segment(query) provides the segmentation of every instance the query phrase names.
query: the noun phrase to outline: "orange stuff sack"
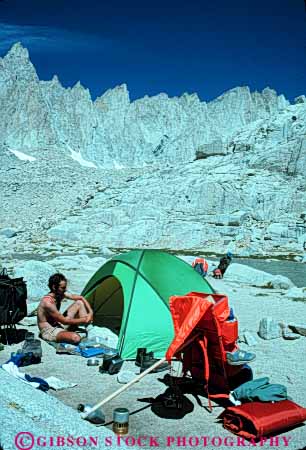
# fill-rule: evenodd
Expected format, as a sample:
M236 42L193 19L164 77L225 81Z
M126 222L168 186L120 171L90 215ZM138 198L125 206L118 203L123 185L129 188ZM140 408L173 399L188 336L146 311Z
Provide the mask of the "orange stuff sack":
M265 436L273 435L302 423L306 420L306 408L302 407L290 400L285 400L274 403L270 402L253 402L227 408L219 417L223 422L223 427L235 434L243 437L247 439L258 439Z

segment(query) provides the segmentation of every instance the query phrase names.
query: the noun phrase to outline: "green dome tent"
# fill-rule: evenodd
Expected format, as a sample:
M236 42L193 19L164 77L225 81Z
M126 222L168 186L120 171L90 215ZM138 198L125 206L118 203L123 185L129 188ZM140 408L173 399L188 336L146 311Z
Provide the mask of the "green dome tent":
M174 335L171 313L169 307L169 297L173 295L184 295L192 291L211 293L215 290L188 264L182 260L165 252L154 250L136 250L116 256L104 264L89 281L82 292L92 306L94 313L94 325L108 328L119 335L118 349L122 358L135 358L138 347L144 347L153 352L160 357L164 355Z

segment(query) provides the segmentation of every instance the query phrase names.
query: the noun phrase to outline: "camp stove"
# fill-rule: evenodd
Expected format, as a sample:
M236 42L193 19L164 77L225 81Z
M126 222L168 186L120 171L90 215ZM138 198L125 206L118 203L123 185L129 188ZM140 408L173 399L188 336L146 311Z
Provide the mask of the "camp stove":
M165 408L180 409L184 408L183 407L183 401L184 397L178 385L178 380L173 377L169 376L167 377L168 381L168 388L162 396L162 403Z
M176 388L171 388L167 389L163 396L162 405L166 408L178 409L182 409L183 407L183 395L177 386Z

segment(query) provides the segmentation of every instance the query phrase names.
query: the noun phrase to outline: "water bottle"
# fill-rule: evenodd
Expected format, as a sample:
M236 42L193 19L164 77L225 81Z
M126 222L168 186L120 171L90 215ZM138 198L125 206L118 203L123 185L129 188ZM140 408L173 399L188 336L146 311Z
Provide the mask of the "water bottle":
M95 424L101 424L105 423L105 416L101 408L98 408L93 412L88 415L85 419ZM94 405L88 404L79 404L77 408L78 411L84 414L86 414L91 410Z
M231 306L230 311L229 318L228 316L227 322L232 322L236 321L236 318L235 317L233 308Z

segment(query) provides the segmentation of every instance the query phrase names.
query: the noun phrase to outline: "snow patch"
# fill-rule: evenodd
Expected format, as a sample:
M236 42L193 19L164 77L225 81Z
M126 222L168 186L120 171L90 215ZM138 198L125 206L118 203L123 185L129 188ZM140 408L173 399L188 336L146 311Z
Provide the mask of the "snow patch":
M76 161L81 165L85 167L90 167L97 168L97 166L92 162L85 160L82 156L79 150L79 152L74 151L71 147L67 145L71 153L71 158Z
M115 169L123 169L124 167L124 165L120 164L114 160L113 164Z
M15 150L7 149L12 153L19 159L25 161L31 161L31 162L36 160L36 158L32 156L26 154L22 152Z

